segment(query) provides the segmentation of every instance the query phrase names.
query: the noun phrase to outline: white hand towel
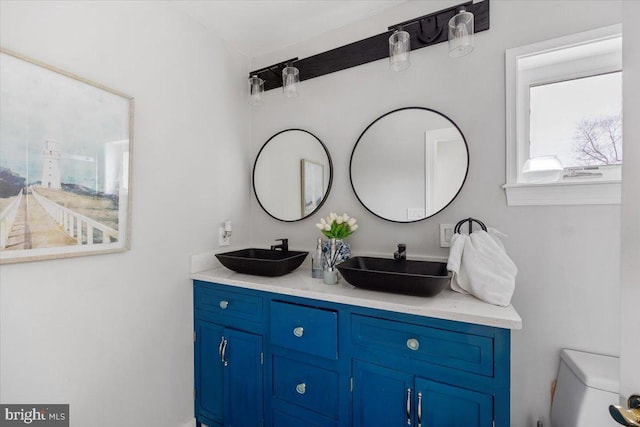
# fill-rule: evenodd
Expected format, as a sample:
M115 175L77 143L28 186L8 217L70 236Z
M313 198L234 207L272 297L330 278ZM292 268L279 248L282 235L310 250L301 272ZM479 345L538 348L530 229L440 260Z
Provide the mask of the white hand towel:
M471 294L482 300L495 305L509 306L515 287L515 278L517 274L517 268L513 262L506 253L499 238L500 232L491 228L487 231L475 231L470 236L462 234L455 234L452 239L450 253L447 268L454 273L451 282L451 287L454 291Z
M453 272L452 281L451 279L450 285L453 290L460 293L467 294L469 293L459 285L457 280L456 280L461 270L462 257L464 248L469 240L469 236L465 234L459 234L457 233L452 236L450 244L450 252L447 265L447 269Z

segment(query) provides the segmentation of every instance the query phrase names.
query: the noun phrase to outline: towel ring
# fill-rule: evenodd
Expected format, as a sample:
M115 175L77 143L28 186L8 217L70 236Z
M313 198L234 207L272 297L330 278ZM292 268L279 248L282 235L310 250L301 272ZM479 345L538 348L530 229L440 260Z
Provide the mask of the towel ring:
M455 225L454 229L454 233L459 234L460 232L461 227L466 221L468 224L468 233L471 234L472 232L473 222L476 222L483 229L481 230L487 231L487 228L483 222L479 220L470 217L460 221Z

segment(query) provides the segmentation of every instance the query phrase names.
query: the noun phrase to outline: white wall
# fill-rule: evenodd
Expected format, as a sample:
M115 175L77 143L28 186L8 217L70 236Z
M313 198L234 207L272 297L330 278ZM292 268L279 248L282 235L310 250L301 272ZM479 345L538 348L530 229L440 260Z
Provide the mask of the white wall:
M193 417L192 300L187 255L217 247L217 227L226 219L234 220L233 244L246 245L249 240L249 109L245 97L248 61L163 2L0 2L0 42L2 46L53 65L136 97L133 151L133 189L131 250L125 253L1 266L0 273L0 395L2 403L71 403L71 427L156 426L176 427Z
M620 206L507 207L502 185L505 181L505 84L504 57L505 49L585 30L621 22L621 3L616 1L491 1L491 30L476 35L476 50L472 55L456 60L448 59L446 43L412 52L412 67L401 73L390 73L386 59L300 83L299 98L284 99L280 90L268 91L263 106L253 108L251 153L254 157L260 146L274 133L287 128L303 128L315 134L328 146L334 162L334 182L328 200L319 213L299 223L281 223L267 216L252 199L252 244L267 246L274 238L289 237L292 247L312 249L319 234L313 224L331 211L347 212L358 219L361 228L349 239L353 250L391 255L398 242L407 242L408 256L423 255L446 256L447 250L439 247L439 223L453 223L467 216L474 216L510 235L504 244L520 270L513 302L523 319L524 329L512 333L512 423L514 427L534 425L539 418L548 425L551 384L557 373L560 349L566 347L610 354L619 354L619 323ZM371 215L356 201L349 183L349 156L358 137L367 125L384 113L405 106L423 106L439 110L458 124L468 141L470 152L469 176L458 198L443 212L423 222L408 224L386 222ZM294 56L305 57L385 31L387 26L455 4L449 1L413 1L343 29L330 32L309 42L254 59L252 68L256 69Z

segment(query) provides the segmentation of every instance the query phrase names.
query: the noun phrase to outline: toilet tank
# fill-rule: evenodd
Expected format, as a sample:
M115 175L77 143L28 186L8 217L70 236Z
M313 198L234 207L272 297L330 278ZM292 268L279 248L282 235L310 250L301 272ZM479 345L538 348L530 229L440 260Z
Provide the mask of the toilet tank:
M564 349L561 353L560 365L556 389L552 405L551 416L551 427L615 427L619 425L609 415L608 408L610 404L618 404L619 382L619 359L615 357L572 350Z

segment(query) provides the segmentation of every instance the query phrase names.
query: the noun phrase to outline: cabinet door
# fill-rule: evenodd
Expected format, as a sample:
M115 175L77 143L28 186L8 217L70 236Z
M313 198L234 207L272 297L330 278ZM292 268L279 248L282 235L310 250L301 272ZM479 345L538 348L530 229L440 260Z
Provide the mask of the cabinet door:
M196 417L206 417L218 423L222 424L223 420L223 401L223 380L224 376L223 369L223 365L219 353L219 348L221 340L224 334L224 328L218 325L197 320L196 323L196 340L194 353L195 359Z
M493 419L492 396L477 392L416 377L415 383L416 395L416 425L420 427L491 427Z
M412 410L414 397L412 388L413 376L405 373L357 360L353 360L353 427L390 426L403 426L411 425L415 415Z
M229 427L252 427L261 426L263 421L263 390L262 351L262 337L257 335L225 328L224 337L227 342L224 353L224 359L227 363L224 369L225 411L224 426Z

